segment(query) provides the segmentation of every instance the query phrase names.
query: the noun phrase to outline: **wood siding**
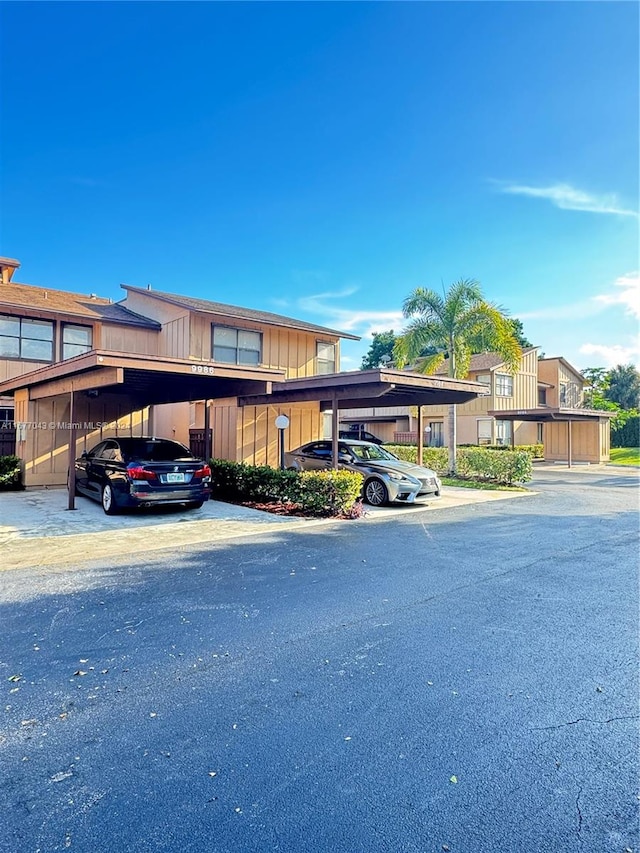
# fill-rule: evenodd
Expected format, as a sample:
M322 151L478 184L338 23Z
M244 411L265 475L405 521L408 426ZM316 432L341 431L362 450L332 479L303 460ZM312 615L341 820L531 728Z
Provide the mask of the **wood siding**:
M323 417L318 404L309 403L286 406L237 407L235 399L217 400L210 408L210 424L213 431L212 454L215 458L227 459L248 464L279 467L279 432L275 425L275 418L282 413L289 417L290 425L285 432L285 452L322 436ZM203 425L203 414L199 408L195 426L200 429Z
M212 361L212 326L215 325L260 332L262 336L262 367L285 370L287 379L311 376L316 374L316 343L320 341L336 344L336 359L339 367L339 354L338 339L316 333L265 325L247 320L235 321L230 317L212 315L192 314L191 319L189 353L188 357L204 361Z
M26 460L24 472L24 486L65 486L67 481L70 431L68 427L70 411L69 394L28 402L26 391L18 391L15 398L16 406L16 419L26 424L25 440L17 442L17 455ZM114 435L140 436L148 433L148 409L132 411L133 402L117 395L104 395L97 399L90 399L78 393L75 400L74 421L77 425L77 454L90 449L103 438Z
M577 421L571 422L571 433L572 459L576 462L585 462L596 464L610 460L610 446L610 426L608 418L600 418L596 421ZM568 422L555 422L544 425L544 452L546 461L557 461L566 462L568 455Z
M539 380L554 387L546 388L546 404L550 407L556 408L561 406L560 399L560 384L565 383L568 385L572 384L578 387L580 402L583 398L584 379L577 373L570 368L558 358L552 359L544 359L539 361Z
M50 362L0 359L0 382L5 381L37 369L52 363Z
M114 352L131 353L149 355L159 355L159 332L153 330L119 325L103 324L102 332L101 348Z

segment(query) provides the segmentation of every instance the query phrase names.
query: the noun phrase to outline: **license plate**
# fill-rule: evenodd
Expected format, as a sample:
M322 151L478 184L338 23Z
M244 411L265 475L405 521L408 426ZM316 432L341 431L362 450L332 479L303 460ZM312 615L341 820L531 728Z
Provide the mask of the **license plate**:
M168 473L166 476L166 483L185 483L185 477L184 473Z

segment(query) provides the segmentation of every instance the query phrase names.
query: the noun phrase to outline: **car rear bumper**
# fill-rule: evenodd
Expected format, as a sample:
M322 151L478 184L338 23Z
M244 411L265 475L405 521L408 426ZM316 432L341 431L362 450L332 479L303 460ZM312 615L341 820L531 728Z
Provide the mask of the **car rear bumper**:
M157 490L150 490L136 489L132 487L129 493L119 496L118 505L132 507L171 504L179 504L209 501L210 491L201 487L191 489Z

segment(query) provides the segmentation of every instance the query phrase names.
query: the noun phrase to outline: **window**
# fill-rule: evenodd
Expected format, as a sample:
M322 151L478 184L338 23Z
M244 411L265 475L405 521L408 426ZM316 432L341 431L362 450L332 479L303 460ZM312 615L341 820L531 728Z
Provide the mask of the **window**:
M539 386L538 391L538 406L546 406L547 404L546 397L547 389Z
M214 361L233 364L252 365L259 365L261 361L261 346L262 338L261 333L244 329L237 329L228 327L214 326L212 338L212 357Z
M566 405L567 401L567 383L561 381L559 392L559 405Z
M478 445L490 445L492 442L492 419L479 419L477 422L477 427Z
M537 443L539 444L543 444L544 427L543 423L537 423Z
M0 315L0 357L9 358L17 358L40 361L53 361L53 325L52 321L46 321L15 317L7 315Z
M443 422L429 422L428 442L429 446L436 447L440 447L444 446L443 427Z
M513 396L513 376L502 374L496 374L496 389L495 391L496 395L509 397Z
M316 370L317 374L331 374L336 372L336 346L332 343L318 341L316 348Z
M490 394L491 390L491 374L479 374L476 378L477 382L487 386L487 394Z
M512 433L513 423L509 420L496 420L496 444L501 445L511 445L513 432Z
M90 351L92 347L92 327L64 324L62 334L62 360L67 359Z

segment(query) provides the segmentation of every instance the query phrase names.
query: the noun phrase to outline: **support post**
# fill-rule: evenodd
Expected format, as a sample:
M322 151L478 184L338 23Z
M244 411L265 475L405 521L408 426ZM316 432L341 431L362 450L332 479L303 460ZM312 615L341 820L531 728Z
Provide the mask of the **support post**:
M333 394L332 397L332 468L336 470L338 469L338 453L339 431L338 404L337 395Z
M204 405L204 463L208 465L211 457L211 446L210 423L210 415L209 400L205 398Z
M423 418L423 413L422 406L418 405L417 410L417 464L422 466L423 462L424 437Z
M70 397L69 422L69 438L68 461L68 510L75 510L75 470L76 448L76 436L74 402L74 391L70 390Z
M568 464L568 468L572 468L572 423L570 418L567 423L568 428L567 435L567 446Z

